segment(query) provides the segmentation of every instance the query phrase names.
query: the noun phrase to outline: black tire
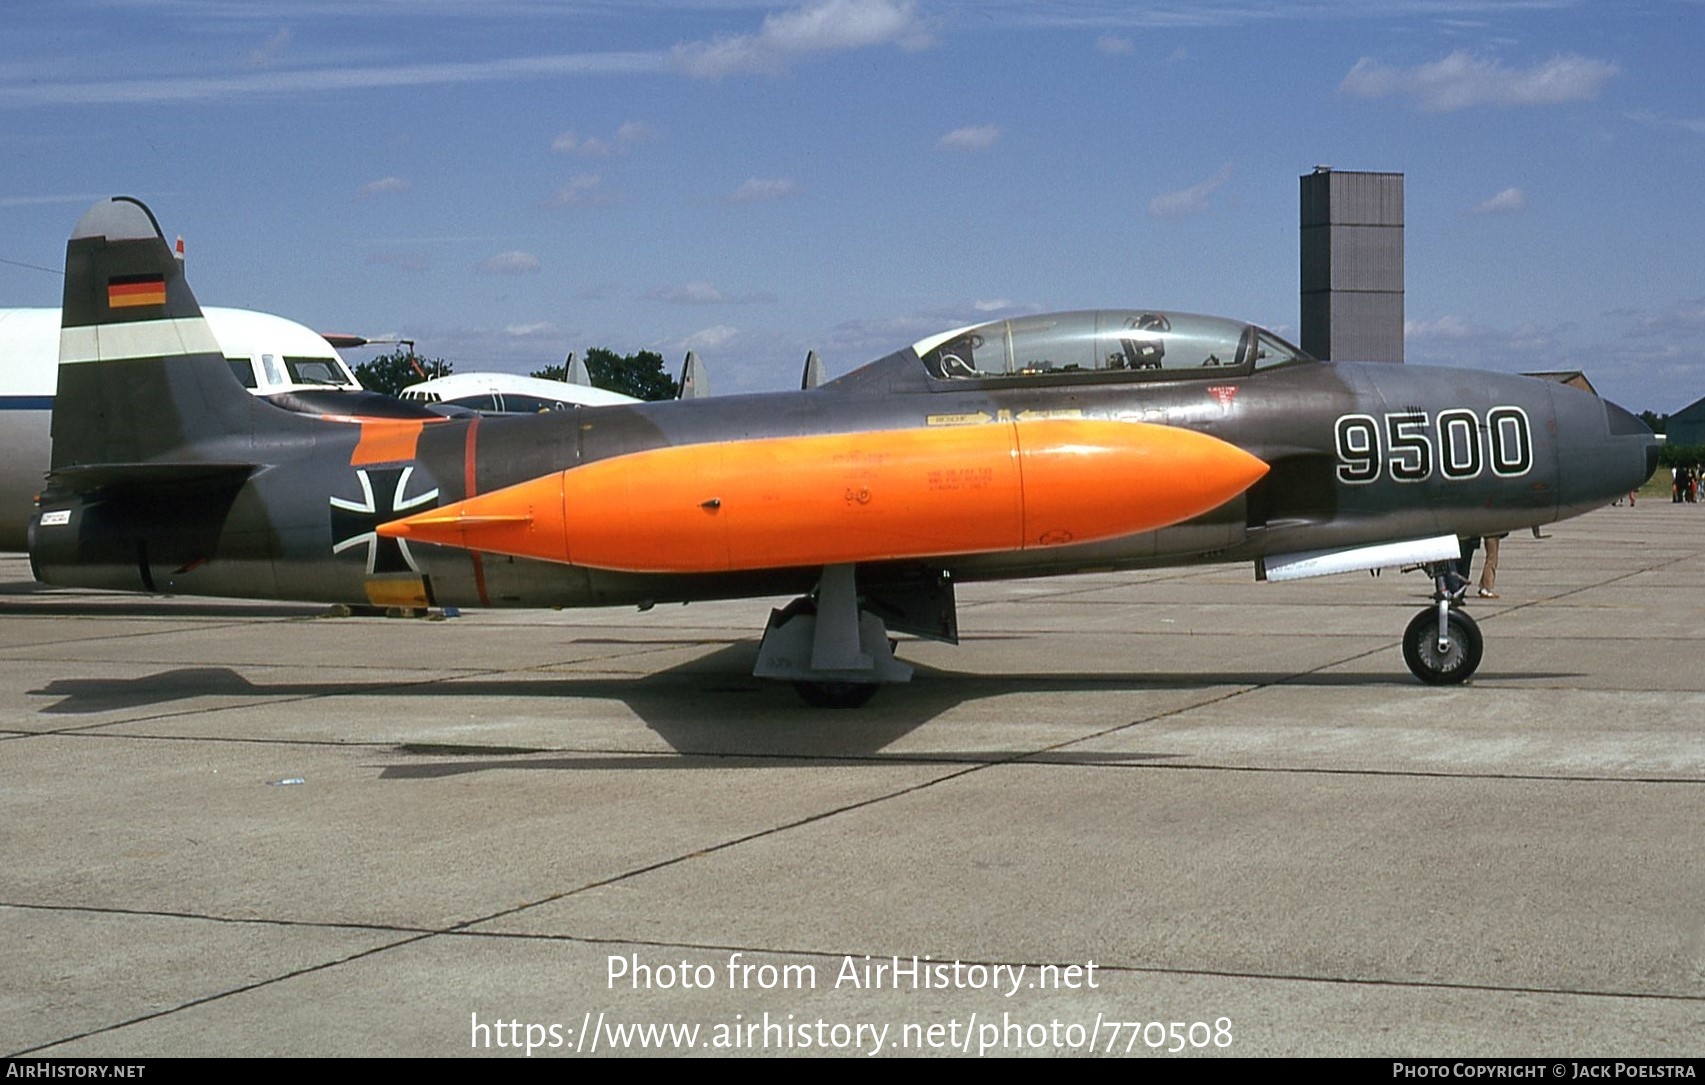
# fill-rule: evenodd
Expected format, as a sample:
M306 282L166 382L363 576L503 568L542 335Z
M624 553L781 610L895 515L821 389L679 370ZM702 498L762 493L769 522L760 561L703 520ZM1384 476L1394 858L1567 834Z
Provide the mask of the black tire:
M806 702L814 707L823 708L848 709L861 707L873 697L881 684L846 681L797 681L793 683L795 689Z
M1482 660L1483 638L1476 622L1464 612L1454 608L1449 611L1448 621L1451 647L1447 653L1441 653L1438 648L1438 617L1436 609L1430 608L1417 613L1404 632L1403 651L1405 661L1412 673L1423 682L1430 685L1461 684L1475 673Z

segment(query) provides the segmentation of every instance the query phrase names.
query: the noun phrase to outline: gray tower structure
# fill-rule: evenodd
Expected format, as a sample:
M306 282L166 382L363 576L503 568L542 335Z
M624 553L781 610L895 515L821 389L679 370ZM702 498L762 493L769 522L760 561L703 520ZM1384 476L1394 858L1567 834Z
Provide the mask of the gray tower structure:
M1322 359L1402 362L1404 358L1404 253L1403 174L1336 170L1322 165L1300 179L1301 209L1300 227L1301 348Z

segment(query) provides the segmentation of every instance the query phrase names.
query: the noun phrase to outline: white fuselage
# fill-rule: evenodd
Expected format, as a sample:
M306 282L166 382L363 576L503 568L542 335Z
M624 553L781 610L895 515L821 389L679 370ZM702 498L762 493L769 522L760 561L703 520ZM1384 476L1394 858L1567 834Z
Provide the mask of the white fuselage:
M438 403L464 407L484 413L533 413L576 406L602 406L639 401L627 395L592 386L499 372L474 372L436 378L404 388L399 398L427 404Z

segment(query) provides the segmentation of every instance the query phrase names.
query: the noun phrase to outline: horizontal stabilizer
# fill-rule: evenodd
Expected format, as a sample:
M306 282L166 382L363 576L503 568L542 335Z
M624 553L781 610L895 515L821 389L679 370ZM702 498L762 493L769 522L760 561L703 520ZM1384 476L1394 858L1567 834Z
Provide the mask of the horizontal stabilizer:
M259 465L248 463L186 462L182 463L122 463L64 467L50 472L47 491L49 495L89 495L100 491L141 490L164 492L239 485L251 476Z

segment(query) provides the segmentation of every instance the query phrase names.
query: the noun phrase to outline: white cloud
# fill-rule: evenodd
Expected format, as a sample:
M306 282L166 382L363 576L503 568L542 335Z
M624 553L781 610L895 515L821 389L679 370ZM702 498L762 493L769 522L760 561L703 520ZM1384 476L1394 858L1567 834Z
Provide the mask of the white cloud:
M556 325L547 321L540 321L531 323L507 325L502 330L504 335L516 339L557 338L560 334Z
M1201 213L1209 208L1209 198L1211 194L1225 184L1232 174L1234 165L1227 163L1211 177L1189 188L1163 193L1151 199L1148 210L1151 215L1157 217L1179 217Z
M480 271L488 274L519 275L537 273L541 267L541 263L537 255L517 250L511 250L491 256L477 265Z
M978 151L986 149L994 145L1003 133L1000 127L991 124L987 125L959 127L938 138L937 147L941 149L960 151Z
M0 197L0 207L21 207L58 204L89 204L107 198L105 195L97 193L77 193L56 195Z
M672 58L676 66L689 74L710 79L740 73L774 73L785 69L791 61L813 53L839 52L891 43L907 48L921 48L929 43L929 35L910 0L817 0L797 9L767 15L755 34L722 36L705 42L685 43L674 48Z
M608 203L609 196L602 189L602 178L600 174L579 174L569 179L567 183L555 190L546 202L550 207L593 206Z
M1682 342L1696 342L1699 331L1705 330L1705 297L1682 300L1663 309L1652 311L1639 311L1622 314L1631 317L1633 321L1631 334L1642 336L1671 336Z
M1620 71L1614 63L1566 53L1525 68L1507 68L1500 60L1458 50L1437 61L1410 68L1390 67L1366 57L1359 59L1340 85L1341 91L1368 99L1395 96L1411 98L1419 109L1430 112L1447 112L1479 105L1519 106L1546 105L1596 98L1602 85Z
M291 43L288 31L281 31L249 55L251 63L243 71L208 75L153 74L90 79L83 69L60 78L0 79L0 108L63 104L126 104L226 100L237 97L298 95L383 88L460 85L602 75L654 73L671 70L709 78L745 72L777 72L810 55L892 44L908 49L924 48L932 39L912 0L815 0L797 9L769 14L755 33L682 43L669 50L640 50L511 56L471 61L426 61L398 64L320 62L320 67L277 67L273 62Z
M590 135L582 139L573 130L565 131L553 139L551 146L553 151L589 157L603 157L614 153L625 152L635 145L652 138L654 134L651 128L642 122L628 121L619 126L612 140Z
M1652 309L1617 309L1595 314L1581 322L1523 322L1515 325L1487 324L1454 314L1406 324L1406 356L1409 363L1486 369L1500 372L1583 370L1603 396L1630 409L1674 410L1696 398L1698 341L1705 325L1705 298L1694 297Z
M1705 118L1672 117L1647 111L1637 111L1627 114L1630 119L1645 125L1656 127L1674 128L1700 135L1705 135Z
M408 191L412 186L408 180L393 175L364 184L358 191L359 196L368 197L380 194Z
M1474 214L1509 214L1526 209L1527 199L1525 191L1518 187L1508 187L1476 205L1472 210Z
M796 193L797 187L794 181L785 178L771 179L752 178L745 181L726 198L733 203L750 203L765 202L787 198Z
M655 52L612 52L509 57L478 61L407 64L390 67L363 65L292 69L254 68L240 74L213 76L169 76L100 80L35 80L0 85L0 107L23 107L48 104L102 104L224 100L239 96L313 94L347 90L518 81L580 75L629 74L662 71L672 63L667 55Z
M655 288L646 295L650 299L685 304L713 304L725 302L728 298L709 281L695 281L687 283L664 287Z
M736 337L739 333L738 329L731 326L717 325L693 333L679 341L679 348L691 350L713 350L725 345Z
M677 304L746 304L774 302L774 294L760 292L742 295L728 295L708 281L699 280L685 283L654 288L646 293L645 298Z
M1426 342L1430 341L1457 342L1477 338L1488 334L1488 330L1453 314L1445 314L1431 321L1409 320L1404 321L1404 336L1406 342Z
M1096 41L1096 49L1100 52L1110 55L1127 55L1134 52L1134 43L1128 38L1104 32Z

